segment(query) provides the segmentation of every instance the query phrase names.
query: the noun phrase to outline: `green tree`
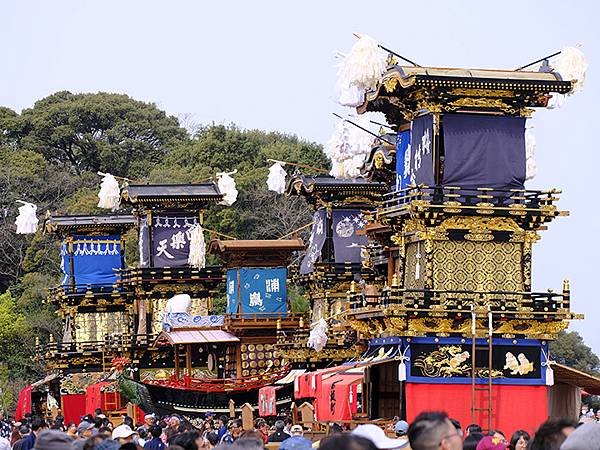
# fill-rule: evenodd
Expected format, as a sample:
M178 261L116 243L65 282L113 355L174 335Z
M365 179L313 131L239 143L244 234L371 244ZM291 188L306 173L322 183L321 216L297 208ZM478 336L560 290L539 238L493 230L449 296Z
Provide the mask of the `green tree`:
M62 91L36 102L33 108L24 110L21 116L22 126L22 134L21 143L23 147L42 153L47 160L60 166L72 168L76 173L103 171L134 178L146 176L152 166L160 162L168 153L171 147L184 142L188 139L187 132L181 127L175 117L168 116L153 104L134 100L126 95L105 93L85 94L73 94L67 91Z
M596 375L600 375L600 360L596 354L584 342L582 337L575 331L561 331L556 340L550 343L550 354L552 359L560 363L584 372Z

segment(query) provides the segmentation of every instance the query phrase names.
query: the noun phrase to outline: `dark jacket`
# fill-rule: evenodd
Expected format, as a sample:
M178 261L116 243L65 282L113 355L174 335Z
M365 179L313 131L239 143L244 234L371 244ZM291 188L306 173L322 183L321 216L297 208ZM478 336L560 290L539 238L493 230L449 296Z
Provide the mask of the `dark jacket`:
M268 443L277 442L282 442L291 437L290 436L290 435L281 430L278 430L273 433L268 439Z
M159 437L155 437L145 443L144 448L144 450L163 450L167 447L166 446Z

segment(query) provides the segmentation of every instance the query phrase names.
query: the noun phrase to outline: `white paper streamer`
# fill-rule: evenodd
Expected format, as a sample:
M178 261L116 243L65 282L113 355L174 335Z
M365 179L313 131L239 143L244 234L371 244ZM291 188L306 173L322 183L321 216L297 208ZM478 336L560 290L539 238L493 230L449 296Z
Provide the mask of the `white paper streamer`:
M277 193L281 194L285 191L286 179L287 172L283 168L279 162L275 162L269 169L269 174L267 179L267 183L268 189Z
M328 340L327 332L328 326L325 320L321 318L312 329L307 342L307 346L313 348L318 352L322 351L326 344Z
M236 188L236 184L234 179L230 175L233 173L217 173L216 175L218 179L218 188L221 193L224 194L224 199L220 204L231 206L236 200L238 195L238 191Z
M190 248L188 258L188 264L193 267L200 269L204 268L206 264L206 254L205 241L202 227L199 224L191 230L190 241Z
M362 167L373 146L373 137L368 133L362 130L346 121L340 121L336 126L336 128L332 136L325 146L325 153L332 162L332 168L329 174L338 179L353 179L360 176ZM369 129L370 124L369 119L363 116L352 120L363 128Z
M560 74L563 80L575 82L572 91L568 94L573 94L582 91L585 81L588 64L584 54L579 48L570 46L568 47L563 47L560 54L550 60L550 65L552 69Z
M531 130L532 126L527 126L525 133L526 157L526 181L534 179L536 175L537 171L537 167L535 159L536 142L534 134Z
M18 200L17 202L23 204L18 208L19 214L15 222L17 228L16 233L19 234L34 234L37 230L37 226L39 221L36 215L37 210L37 206L34 204Z
M119 208L120 200L120 189L119 184L113 175L109 173L105 173L103 178L101 182L101 186L100 190L98 194L99 199L98 206L99 208L110 209L115 212Z

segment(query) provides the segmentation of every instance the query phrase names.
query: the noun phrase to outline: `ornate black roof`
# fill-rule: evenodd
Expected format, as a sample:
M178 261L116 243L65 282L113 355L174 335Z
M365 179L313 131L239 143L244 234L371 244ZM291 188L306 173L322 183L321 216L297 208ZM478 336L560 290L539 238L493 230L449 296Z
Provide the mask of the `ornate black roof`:
M121 196L124 202L134 205L163 206L181 207L186 205L195 204L205 204L218 202L222 200L223 196L214 182L209 183L193 184L167 184L129 185L123 188Z
M374 91L367 93L365 101L357 110L361 113L368 111L380 111L385 113L389 123L396 124L411 120L418 113L425 110L432 112L450 112L477 111L526 116L532 112L527 108L536 107L545 107L552 93L566 94L572 90L572 82L562 80L560 76L553 72L539 72L502 70L418 67L396 66L390 67L384 75L381 83Z
M80 215L58 216L49 216L45 219L44 226L45 233L55 233L61 235L65 235L78 233L115 232L123 232L135 226L136 222L135 217L131 214L112 214L108 215Z
M301 175L291 180L288 186L287 195L301 195L307 198L307 201L315 207L321 206L325 203L348 204L355 204L358 206L370 206L382 200L382 195L388 191L387 185L384 183L368 181L362 178L354 179L338 179L328 176L307 176Z

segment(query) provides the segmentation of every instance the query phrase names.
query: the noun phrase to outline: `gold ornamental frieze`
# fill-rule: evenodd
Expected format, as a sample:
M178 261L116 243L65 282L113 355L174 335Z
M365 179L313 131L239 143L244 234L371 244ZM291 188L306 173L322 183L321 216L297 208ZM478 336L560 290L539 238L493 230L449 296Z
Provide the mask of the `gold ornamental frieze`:
M497 98L502 97L514 97L515 95L514 91L510 90L494 89L487 90L487 89L461 88L455 88L449 91L450 95L458 96L473 97L493 97Z
M456 216L445 219L436 229L442 231L453 230L486 231L508 231L512 232L519 231L523 231L521 227L511 218L494 217L462 216Z

